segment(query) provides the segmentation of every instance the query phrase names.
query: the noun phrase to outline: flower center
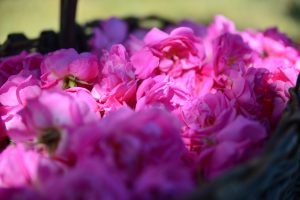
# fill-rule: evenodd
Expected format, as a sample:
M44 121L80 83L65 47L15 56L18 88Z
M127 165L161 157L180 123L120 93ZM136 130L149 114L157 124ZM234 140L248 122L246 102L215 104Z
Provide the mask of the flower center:
M76 87L77 85L76 81L76 77L75 77L71 75L68 75L70 76L66 76L64 79L63 84L63 89L67 89L69 88Z
M56 128L48 128L42 131L43 133L38 139L38 143L44 144L47 148L47 149L50 154L53 154L57 148L60 140L61 139L61 135L60 131Z
M72 75L69 75L65 77L63 81L63 89L68 89L74 87L80 86L81 87L86 87L91 86L91 84L85 81L80 80L76 78L76 77Z
M203 138L203 142L208 146L214 146L216 143L214 139L208 136L204 137Z
M229 56L226 63L228 66L231 66L235 63L236 59L234 56Z

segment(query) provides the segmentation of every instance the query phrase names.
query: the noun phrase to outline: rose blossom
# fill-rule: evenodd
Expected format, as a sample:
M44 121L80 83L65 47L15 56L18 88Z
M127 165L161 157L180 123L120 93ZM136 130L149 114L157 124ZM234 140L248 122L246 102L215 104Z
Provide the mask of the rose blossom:
M204 34L202 42L203 40L204 49L206 57L204 62L207 63L213 62L212 61L214 54L213 50L214 40L216 40L216 38L226 33L232 33L232 34L236 33L235 24L231 21L225 17L220 15L216 15L218 16L215 16L213 22L207 26L207 30L205 36Z
M43 58L41 54L35 53L30 54L26 52L22 52L21 54L13 56L6 57L4 58L0 58L0 86L7 81L7 80L11 75L15 75L19 73L20 71L25 70L31 72L32 75L36 78L40 76L40 65Z
M183 154L185 150L179 134L180 129L175 118L165 111L157 109L150 109L138 112L134 112L128 109L123 109L111 114L104 118L101 126L106 128L102 128L102 138L100 141L100 151L103 158L109 165L118 169L124 172L125 180L132 182L136 176L138 176L145 167L159 164L160 163L177 162L181 161Z
M249 119L239 115L235 120L230 123L223 129L219 132L214 135L211 139L211 146L208 146L205 150L200 153L199 157L199 167L203 170L203 174L206 179L210 180L218 176L223 172L252 157L262 150L263 145L265 140L267 136L266 130L261 124L256 121Z
M92 95L92 93L88 90L84 88L80 87L75 87L67 89L65 91L76 99L77 103L81 110L85 110L86 113L90 112L94 113L100 117L99 109L100 109L98 104L96 100ZM89 106L86 106L87 105Z
M229 99L234 100L237 102L236 106L238 111L243 114L248 116L249 117L258 113L260 108L257 102L256 96L254 90L254 82L251 82L249 78L249 81L245 76L241 75L241 73L234 70L230 70L230 74L228 77L229 82L227 86L223 89L225 94Z
M0 153L8 146L9 140L7 135L7 131L4 123L2 119L0 119Z
M12 187L10 188L0 188L0 199L11 200L15 200L19 199L24 200L43 200L42 196L33 188L29 187Z
M234 69L243 71L245 67L250 65L252 61L252 51L239 35L232 34L228 33L225 33L217 38L214 42L214 51L213 64L216 75L222 74L222 73L226 72L227 69Z
M41 64L41 72L42 74L41 78L44 88L56 87L65 89L79 85L83 87L90 87L90 84L98 77L99 69L98 60L96 56L90 53L83 53L79 54L73 49L62 49L48 54Z
M134 187L134 199L146 199L148 200L153 199L178 199L179 197L183 197L191 192L195 189L195 182L190 169L180 163L169 162L158 165L147 167L146 168L141 175L136 181Z
M65 154L67 149L68 149L70 138L76 128L92 122L98 119L97 115L92 110L94 105L87 104L91 101L82 96L78 96L76 99L68 93L61 91L49 90L51 91L43 91L39 97L28 100L27 104L19 113L23 121L25 128L21 130L17 128L11 130L10 135L13 141L30 141L32 140L38 144L46 147L49 153L59 155Z
M295 44L284 34L279 32L276 28L269 28L263 32L264 37L262 41L263 47L264 49L263 56L271 56L278 57L283 59L287 59L294 64L299 55L299 49L297 49Z
M208 26L208 34L211 38L215 38L218 37L223 34L228 33L235 33L236 31L235 24L230 20L224 16L220 15L216 15L214 18L213 22Z
M20 105L25 105L26 103L26 99L34 98L34 97L38 96L41 91L38 79L32 76L30 72L24 70L15 75L10 76L8 80L0 87L0 102L3 106L10 107L14 107Z
M136 71L135 72L139 79L145 79L158 73L167 74L173 77L180 76L184 70L188 70L194 68L200 68L204 58L204 54L200 40L196 37L191 29L184 27L174 29L170 34L168 34L154 27L144 38L145 46L141 50L137 52L131 57L131 61Z
M30 71L23 70L16 75L10 76L8 80L0 87L0 99L2 114L1 118L2 118L8 131L13 128L17 128L21 129L24 128L24 124L22 123L21 118L18 113L26 104L27 100L33 98L37 97L41 92L39 81L33 76L32 76Z
M99 102L101 106L103 111L110 111L110 108L115 107L111 105L116 105L116 107L122 106L125 103L131 106L135 105L135 95L136 91L137 83L132 65L129 61L128 54L124 46L120 45L113 45L109 52L104 51L100 62L102 70L101 73L101 77L98 81L94 86L92 90L92 94Z
M275 78L287 78L288 80L283 81L291 81L294 85L296 81L296 75L299 71L299 51L288 37L281 33L275 28L271 28L261 32L249 31L240 33L244 39L258 55L253 63L254 66L260 68L266 68L271 71L271 73L275 75Z
M95 159L83 159L72 168L68 170L65 174L57 176L53 176L43 184L42 188L42 192L45 199L52 200L67 200L82 199L91 200L102 199L113 200L118 199L122 200L129 199L129 195L126 189L124 184L118 175L113 173L109 168L99 161ZM52 190L56 191L49 196L49 191L54 191Z
M37 172L39 161L41 158L41 154L31 149L26 149L21 143L16 145L10 145L1 153L0 158L0 186L3 187L22 186L34 184L37 179Z
M182 112L181 118L185 125L183 129L183 134L182 136L185 142L187 147L191 150L199 153L202 149L210 144L210 136L219 131L234 120L236 116L235 101L233 100L229 100L222 92L218 92L215 94L207 94L200 99L196 99L189 101L181 108Z
M180 27L186 27L192 29L194 33L197 37L205 37L205 36L207 33L207 27L205 25L197 23L197 22L187 19L183 19L174 26L167 26L169 27L165 28L165 31L169 33L173 30Z
M159 75L161 76L156 76L152 78L149 78L143 81L139 87L136 93L137 102L135 109L138 111L145 108L152 107L159 107L164 108L170 111L176 110L179 106L184 104L186 100L189 96L189 94L181 88L177 86L174 80L168 76Z
M197 70L190 70L185 73L180 77L174 79L174 85L178 88L187 93L190 98L197 97L201 97L209 93L213 93L215 92L214 85L213 70L209 69L209 67L205 66L203 66L201 71ZM185 102L181 104L181 105L185 104Z
M71 199L168 199L183 198L204 182L198 179L199 175L206 181L213 180L232 168L244 163L260 153L277 124L289 98L288 89L295 85L300 66L299 51L287 37L274 28L263 31L237 31L234 23L222 16L216 16L214 22L206 27L187 21L161 31L155 28L146 33L144 29L136 29L128 40L128 28L132 31L133 26L127 27L124 21L113 18L102 22L94 31L90 44L95 54L87 53L78 54L74 49L63 49L44 55L23 53L19 55L0 59L0 187L0 199L46 199L50 200ZM120 41L124 44L111 45Z

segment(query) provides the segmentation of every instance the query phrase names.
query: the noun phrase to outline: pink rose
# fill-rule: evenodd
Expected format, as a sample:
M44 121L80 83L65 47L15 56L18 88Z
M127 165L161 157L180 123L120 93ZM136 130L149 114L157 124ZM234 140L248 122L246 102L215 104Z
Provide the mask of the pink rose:
M13 56L6 57L4 58L0 58L0 86L7 81L7 80L11 75L15 75L19 73L20 71L24 70L28 71L36 78L40 76L40 66L43 56L37 53L33 53L31 54L24 52L21 53L21 54Z
M8 146L9 142L9 138L7 136L7 131L4 123L2 119L0 119L0 153Z
M231 85L224 89L224 93L229 99L234 100L237 102L237 110L245 115L249 116L254 115L258 113L260 108L257 102L256 96L254 90L254 82L252 82L244 76L243 76L239 73L233 70L231 70L231 72L227 79L231 80Z
M91 123L99 119L93 111L93 105L87 104L91 101L84 96L78 96L75 98L69 94L62 91L50 91L43 91L39 97L28 100L27 105L21 110L19 114L25 126L22 130L17 128L13 129L9 132L9 135L13 141L33 141L36 145L47 149L50 154L63 155L67 157L69 155L64 155L68 149L70 138L75 129L86 124Z
M207 94L199 99L195 99L192 101L187 101L185 105L182 108L182 114L181 118L185 125L184 127L182 136L185 142L187 147L192 151L199 152L211 144L210 137L217 132L229 124L236 118L235 100L229 100L223 93L219 92L215 94Z
M129 194L125 185L117 174L116 174L106 166L100 161L96 159L84 159L79 162L72 168L69 169L65 174L57 176L52 176L50 179L43 183L41 187L42 194L45 199L52 200L64 199L65 200L84 199L91 200L102 199L113 200L117 199L124 200L129 199ZM50 191L55 191L54 193Z
M204 38L203 39L204 50L205 52L206 58L204 62L207 63L211 63L215 53L214 52L214 46L213 48L214 43L213 41L217 38L226 33L236 33L235 26L235 24L231 21L225 17L220 15L216 15L218 16L215 16L213 22L207 26L207 32Z
M270 57L272 56L259 60L260 59L255 60L254 65L257 68L265 68L269 70L271 75L270 80L271 81L273 82L279 80L291 85L295 85L296 84L297 76L299 72L299 69L295 68L296 64L289 61L289 60L285 58L275 57Z
M41 72L42 74L41 79L43 83L43 88L55 87L64 88L68 88L76 86L90 87L90 84L97 78L99 71L99 67L98 60L96 56L89 53L83 53L79 54L73 49L62 49L48 54L44 60L41 66Z
M135 72L140 79L145 79L158 73L168 74L174 77L180 76L184 70L188 70L194 68L200 68L202 64L204 58L204 54L201 43L190 28L183 27L174 29L170 34L168 34L156 28L152 29L144 38L145 45L146 46L136 53L131 57L131 61L136 71Z
M276 60L280 62L285 65L296 65L298 61L299 57L299 51L294 43L285 34L278 31L277 28L270 28L262 32L258 32L250 30L240 33L244 40L257 54L256 58L255 63L261 63L262 68L266 60Z
M20 199L24 200L43 200L43 199L39 193L32 188L30 187L13 187L9 188L0 188L0 199L13 200L22 198Z
M38 79L34 78L28 71L20 71L17 75L13 75L9 77L9 78L0 88L0 103L4 106L8 107L12 107L20 105L25 105L27 99L33 98L39 95L41 91L41 88L40 88Z
M190 70L182 75L182 76L177 78L173 81L175 85L179 88L180 88L192 97L201 97L209 93L213 92L214 88L213 89L214 84L214 80L213 75L212 73L208 71L204 71L206 67L204 65L200 73L198 70ZM182 105L186 103L184 101L184 103Z
M81 160L86 158L89 157L98 156L101 154L99 149L98 146L102 139L103 125L102 127L100 121L95 121L94 123L90 123L79 127L75 130L74 129L72 135L70 138L70 144L67 148L66 146L66 151L74 156L77 160Z
M225 17L220 15L216 15L218 16L215 16L213 21L208 27L208 35L210 38L214 38L218 37L223 34L228 33L235 33L236 31L235 24L231 21Z
M99 114L100 107L90 91L84 88L80 87L75 87L67 89L65 91L76 99L81 110L85 113L90 113L88 112L94 113L100 117L100 112ZM86 106L87 105L89 106Z
M229 69L233 69L237 70L242 71L248 66L251 64L253 55L252 51L239 35L232 34L228 33L225 33L217 38L214 42L213 62L214 70L217 76L225 72Z
M263 42L264 36L262 32L258 32L254 30L250 29L242 32L239 32L239 34L243 39L244 42L247 43L252 50L258 53L258 55L264 57L264 47Z
M143 81L139 87L136 94L137 101L135 109L138 111L145 108L152 107L160 107L172 111L176 109L181 105L183 105L189 96L189 94L181 88L177 86L175 82L170 77L161 75L160 76L156 76L152 78L149 78Z
M13 128L17 128L22 129L24 128L24 124L22 123L21 118L18 113L26 104L27 100L33 98L37 97L41 92L39 81L33 76L32 76L30 72L26 70L23 70L16 75L10 76L8 80L0 87L0 98L1 108L4 112L1 117L5 123L6 127L8 131Z
M205 25L197 23L197 22L189 20L190 19L183 19L174 26L170 26L165 29L165 31L169 33L170 32L175 29L181 27L186 27L192 29L195 35L202 38L207 34L207 27Z
M42 155L38 153L31 149L26 149L21 143L16 145L10 145L1 153L0 158L0 187L13 187L30 185L34 184L37 180L37 174L39 162Z
M155 165L161 163L178 162L182 159L183 153L185 150L179 134L180 132L180 128L176 119L168 113L164 111L156 109L152 109L136 112L126 109L120 109L120 110L111 114L104 118L101 125L102 127L102 138L99 146L102 158L105 162L123 172L125 180L132 182L146 166Z
M135 72L138 78L141 79L145 79L149 77L159 65L159 58L153 55L153 54L150 49L146 48L143 48L142 50L135 53L133 55L131 58L131 62L132 62L135 69Z
M199 166L203 171L204 176L209 180L213 179L225 171L251 158L259 153L262 149L264 142L267 137L266 129L259 123L257 121L251 120L242 116L238 116L238 117L215 135L212 141L212 145L200 153L199 158Z
M101 77L96 85L95 84L92 90L92 94L99 102L103 106L104 111L108 107L112 107L112 102L114 106L117 101L120 106L125 103L133 107L135 103L135 96L137 84L134 73L132 65L129 61L128 55L124 46L120 45L114 45L109 52L104 51L101 61L102 70Z
M299 56L300 51L296 47L296 45L292 42L290 38L288 38L285 34L281 33L275 28L270 28L263 32L264 36L264 40L263 38L262 42L264 49L263 55L267 57L272 56L287 59L291 62L294 63Z
M177 199L181 197L183 198L195 189L195 182L192 176L191 169L186 168L185 166L180 163L176 163L170 162L172 163L163 163L159 165L151 166L146 167L146 168L141 175L136 181L134 185L134 199L148 199L146 200L155 199L160 200L167 199Z

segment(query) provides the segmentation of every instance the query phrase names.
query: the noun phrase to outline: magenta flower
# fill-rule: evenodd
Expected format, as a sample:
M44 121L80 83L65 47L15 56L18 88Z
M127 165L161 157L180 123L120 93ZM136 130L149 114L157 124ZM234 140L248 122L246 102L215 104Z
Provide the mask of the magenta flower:
M212 70L206 70L206 66L203 66L201 72L197 70L190 70L185 73L180 77L174 79L174 84L179 88L189 94L189 96L194 97L201 97L209 93L213 93L214 91L214 80ZM187 102L182 102L181 106L182 105L186 103Z
M0 119L0 154L8 145L8 141L7 130L4 123L2 119Z
M88 90L84 88L80 87L74 87L72 88L66 89L65 91L76 99L78 105L82 111L82 113L94 113L100 117L100 116L99 109L100 111L99 105L96 100L92 95L92 93Z
M237 102L237 110L247 116L255 114L259 111L260 107L258 105L256 97L254 90L254 83L249 80L244 76L237 72L232 70L229 77L228 77L230 81L231 79L231 84L227 86L224 90L224 93L229 99L234 100Z
M135 183L134 188L134 199L143 199L147 200L156 199L176 199L184 197L195 189L195 182L190 169L184 166L180 163L176 163L170 162L172 163L164 163L159 165L151 166L147 167L140 176Z
M26 99L34 98L40 94L41 90L38 79L32 76L30 72L26 71L20 71L17 75L13 75L9 77L9 78L0 88L0 103L4 106L8 107L12 107L26 104Z
M295 43L294 45L290 38L288 38L285 34L281 33L275 28L270 28L263 32L264 36L264 38L262 42L264 48L264 52L262 52L262 55L267 57L270 56L280 57L281 58L290 60L294 64L296 60L299 56L299 52L300 53L299 49L295 48Z
M242 37L244 42L248 44L251 49L256 52L258 52L258 55L265 56L263 52L264 51L263 42L264 37L262 32L259 32L249 29L242 32L237 33ZM258 60L258 57L255 57L255 62L257 58Z
M128 28L126 23L122 20L115 17L112 17L108 19L103 21L99 22L99 27L95 28L93 32L93 36L89 41L89 45L94 52L98 54L102 54L102 50L106 49L110 49L114 44L116 44L124 42L128 34Z
M215 94L206 94L203 98L194 100L190 102L188 101L182 108L182 114L181 118L185 125L183 130L183 134L182 136L185 142L187 147L192 151L199 152L204 148L212 144L211 137L233 121L236 117L235 100L229 100L225 95L219 92Z
M166 33L156 28L152 29L144 38L145 45L143 49L136 53L131 57L131 61L133 65L136 70L135 72L139 79L145 79L158 73L168 74L174 77L180 76L184 70L188 70L194 68L200 68L202 64L204 57L204 52L201 43L190 28L181 27L175 29L169 34Z
M135 53L131 58L131 62L132 62L135 69L135 73L136 73L138 78L143 79L150 77L150 76L158 66L159 64L159 58L153 55L153 54L150 49L146 48L143 48L142 50Z
M168 27L164 30L169 33L170 32L175 29L181 27L186 27L192 29L194 33L197 37L201 37L202 38L206 36L207 32L207 27L205 25L197 23L197 22L187 19L183 19L174 26L172 26Z
M15 199L22 200L43 200L42 196L36 191L33 188L29 187L14 187L10 188L0 188L0 199L11 200L17 200Z
M75 157L77 161L79 161L83 159L91 157L95 157L95 159L101 155L101 151L98 147L100 142L101 142L103 134L103 128L99 122L100 121L95 121L94 123L90 123L86 125L78 127L77 129L73 131L72 135L69 142L71 145L67 147L67 151Z
M235 33L236 31L235 25L234 22L231 21L225 17L221 15L216 15L218 16L215 16L213 21L208 27L208 35L213 38L219 37L221 35L227 33Z
M30 72L26 70L22 70L21 72L16 75L10 76L8 80L0 87L0 98L1 108L3 113L2 118L8 131L14 128L23 129L24 125L18 113L26 104L27 100L36 97L41 93L41 89L38 80L32 76Z
M98 60L96 56L90 53L83 53L79 54L73 49L62 49L48 54L44 60L41 66L41 71L42 75L41 78L44 88L56 87L63 88L68 88L76 86L90 87L90 84L97 78L99 71L99 67Z
M213 64L216 75L222 74L224 72L228 69L234 69L243 71L246 67L250 65L252 61L252 51L239 35L232 34L228 33L225 33L216 39L214 43L214 51Z
M0 187L13 187L31 185L37 181L37 177L38 165L42 155L39 153L31 149L26 149L26 147L21 144L15 145L10 145L1 153L0 158Z
M42 191L43 195L46 199L53 200L81 200L79 199L90 200L102 199L113 200L118 199L122 200L129 199L129 195L124 183L123 183L118 175L111 172L111 170L104 165L99 161L95 159L84 159L73 168L63 175L58 176L54 176L43 185ZM49 192L54 190L56 192L50 194Z
M0 58L0 86L5 83L10 76L18 74L20 71L25 70L30 72L36 78L40 76L40 65L43 58L41 54L35 53L30 54L25 52L22 52L21 54L14 56L6 57L4 58Z
M255 94L257 104L260 106L259 110L254 113L259 120L266 120L270 122L269 126L275 127L278 122L283 111L289 98L288 88L293 87L291 86L295 84L290 83L285 76L281 76L284 74L278 74L270 72L268 69L262 68L249 68L245 76L248 82L252 84L254 94ZM279 79L284 79L284 81Z
M152 107L160 107L167 110L172 111L176 109L181 105L183 105L188 98L189 94L179 87L175 85L175 82L170 80L170 77L161 75L162 76L156 76L152 78L149 78L143 81L139 87L136 94L137 101L135 109L138 111L145 108Z
M265 68L269 70L272 75L269 80L273 82L278 81L282 81L291 86L296 84L297 76L300 70L300 68L298 69L294 66L296 66L298 61L296 61L296 64L285 58L276 57L272 56L270 56L263 59L258 59L254 62L254 66L257 68Z
M274 59L281 60L291 65L297 65L299 58L299 49L296 48L294 43L284 34L280 32L275 28L270 28L263 32L249 31L241 32L240 34L243 38L245 42L247 42L252 49L257 52L258 58L254 62L263 61L266 59ZM299 71L299 67L296 66L291 68L297 68Z
M92 122L98 120L97 116L93 111L93 105L89 104L91 101L84 96L78 96L75 98L69 94L61 91L43 91L39 97L28 100L27 104L20 112L25 128L21 130L17 129L13 129L9 133L13 141L27 141L33 140L36 144L46 148L51 154L55 153L57 155L64 155L69 147L70 138L75 129L79 127Z
M121 105L125 103L131 106L135 105L135 95L136 91L137 83L132 65L129 61L128 55L124 46L120 45L114 45L109 52L104 51L103 55L101 59L101 64L102 70L101 77L98 82L94 86L92 90L93 95L99 102L102 106L104 111L110 111L106 108L113 107L112 104Z
M177 120L175 118L165 111L154 109L141 111L136 113L128 109L122 109L109 115L103 119L102 126L102 138L100 142L101 155L105 162L123 172L125 180L131 182L138 176L145 167L155 165L160 163L177 162L181 160L185 150L179 134L180 130Z
M274 28L269 28L263 32L264 36L270 38L274 39L273 40L278 42L285 46L296 47L293 45L295 45L291 39L285 34L280 32L279 31L276 27L272 27Z
M207 63L211 63L215 53L213 47L215 39L226 33L232 33L230 34L236 33L235 26L235 24L231 21L225 17L220 15L216 15L218 16L215 16L213 21L212 23L208 25L206 34L205 35L203 39L204 50L205 52L206 58L204 62Z
M242 116L238 116L236 119L229 124L222 130L218 133L217 133L213 139L210 147L200 153L199 158L199 164L203 170L203 173L206 179L210 180L216 177L225 171L233 167L242 162L251 158L256 155L262 150L263 144L267 136L266 129L260 124L257 121L251 120Z
M162 31L156 28L130 30L130 37L126 22L115 18L102 21L89 42L93 52L79 54L73 49L62 49L45 55L22 53L18 55L0 59L0 199L41 199L52 200L85 199L89 200L104 199L171 199L184 198L197 187L199 174L206 181L211 181L231 169L247 161L260 153L271 133L276 127L289 98L289 88L295 85L300 68L300 52L286 35L273 28L262 31L237 31L233 22L222 16L216 16L213 23L206 27L186 20Z

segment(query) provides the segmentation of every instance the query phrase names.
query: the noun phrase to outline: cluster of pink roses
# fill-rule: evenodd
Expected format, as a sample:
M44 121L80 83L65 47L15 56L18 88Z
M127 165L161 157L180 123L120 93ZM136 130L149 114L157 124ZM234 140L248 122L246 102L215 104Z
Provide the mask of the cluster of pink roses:
M0 199L44 199L48 200L95 199L171 199L181 197L190 193L201 183L215 178L227 170L250 159L261 151L280 118L289 97L288 89L294 85L300 69L300 52L286 36L275 29L269 29L263 32L250 30L241 32L235 29L234 24L223 16L216 16L214 22L207 26L199 25L189 21L181 21L178 26L166 27L165 31L154 28L148 31L138 30L129 34L126 22L115 18L103 22L94 30L94 35L89 42L93 52L79 54L73 49L62 49L43 56L37 53L22 53L18 55L0 59L0 147L2 151L0 155Z

